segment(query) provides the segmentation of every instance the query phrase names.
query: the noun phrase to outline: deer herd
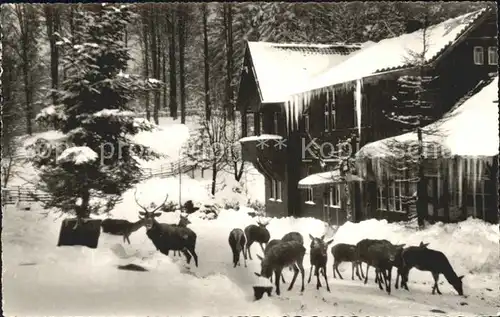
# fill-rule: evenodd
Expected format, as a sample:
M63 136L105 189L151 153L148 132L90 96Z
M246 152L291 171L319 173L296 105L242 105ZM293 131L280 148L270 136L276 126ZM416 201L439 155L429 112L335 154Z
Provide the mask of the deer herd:
M462 276L457 276L447 258L442 252L428 248L428 243L421 242L418 246L405 247L405 243L396 245L387 240L363 239L355 245L340 243L335 244L330 250L333 260L333 277L343 279L338 267L342 262L350 262L352 266L351 280L356 275L359 280L363 280L366 285L368 281L368 272L370 267L375 267L375 282L381 290L391 293L392 268L396 267L397 273L394 287L409 290L407 286L409 271L413 268L423 271L431 272L434 279L432 294L441 293L438 287L439 274L443 274L459 295L463 295ZM292 289L299 273L301 274L301 292L304 291L305 272L303 263L306 252L303 236L298 232L287 233L280 239L272 239L267 227L270 221L264 222L259 219L256 223L248 225L245 229L235 228L230 231L228 241L232 254L232 267L240 265L241 254L243 254L244 266L247 267L247 259L252 260L251 247L254 242L259 243L263 256L257 254L261 269L254 275L272 280L274 274L275 292L280 296L280 281L286 283L283 274L283 269L288 268L294 272L288 290ZM178 224L159 223L156 219L163 213L157 211L165 205L168 195L160 206L150 211L139 203L134 192L135 203L143 210L139 212L139 220L135 222L119 219L107 219L102 221L103 232L123 236L123 241L130 243L129 236L144 225L148 237L159 252L168 256L170 251L184 254L189 265L192 257L198 268L198 257L195 251L197 234L187 226L191 223L186 216L181 216ZM334 239L325 240L325 234L319 238L309 234L310 242L309 254L310 266L308 284L311 280L313 268L316 279L316 289L322 288L321 277L323 278L328 292L330 292L327 272L328 250ZM361 263L366 263L366 268L364 273Z

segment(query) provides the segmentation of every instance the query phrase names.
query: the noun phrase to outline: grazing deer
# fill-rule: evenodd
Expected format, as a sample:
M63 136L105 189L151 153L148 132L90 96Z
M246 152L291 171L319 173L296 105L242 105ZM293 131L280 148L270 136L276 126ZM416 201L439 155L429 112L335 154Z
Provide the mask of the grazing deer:
M436 292L441 295L438 285L439 275L443 274L447 280L461 297L463 294L463 285L462 280L464 276L458 276L453 269L447 257L442 252L431 249L419 247L415 247L402 252L403 267L401 275L403 287L408 290L407 284L409 271L413 268L416 268L421 271L428 271L432 273L435 282L432 289L432 295Z
M304 292L304 275L303 260L306 250L303 245L296 241L291 241L283 242L281 241L267 251L269 252L263 258L259 255L257 255L261 262L261 273L254 272L256 276L267 278L270 278L274 272L276 290L276 294L280 296L280 278L283 268L289 266L293 266L294 271L294 275L288 290L292 289L300 270L302 281L301 292Z
M274 239L270 241L266 244L266 246L264 252L264 256L268 253L270 249L281 242L283 241L278 239ZM281 274L281 278L283 283L287 283L286 282L282 273ZM271 283L273 281L273 277L271 275L270 279Z
M133 223L123 219L113 219L109 218L101 221L101 227L103 228L103 232L114 235L119 235L123 236L123 242L127 242L130 244L129 236L134 232L140 229L144 224L143 220L141 219L138 221Z
M361 281L364 276L361 265L361 263L358 258L356 246L351 244L339 243L332 247L331 252L334 258L333 271L333 275L336 279L336 271L341 279L343 279L338 267L342 262L351 262L352 266L352 280L354 280L354 271L356 268L356 275ZM361 268L361 274L359 273Z
M366 253L369 247L373 244L380 243L388 245L392 245L389 241L384 239L380 240L376 239L364 239L360 241L356 244L357 257L360 262L359 266L361 267L361 272L363 272L361 264L361 262L365 262L366 264L366 272L365 276L367 280L368 277L368 270L369 266ZM375 281L376 284L378 281L378 274L376 274Z
M253 224L246 227L244 231L247 239L246 246L246 251L249 259L253 261L250 250L251 245L255 242L259 243L263 252L264 252L264 248L263 244L267 244L270 239L270 234L266 227L269 223L269 221L265 222L265 223L258 220L256 225Z
M398 245L393 245L382 240L378 240L379 242L370 241L367 243L362 243L363 239L358 245L367 245L367 248L363 250L363 248L358 248L358 252L361 249L363 252L357 254L362 254L361 258L367 263L367 269L364 283L367 284L369 266L373 266L376 270L377 281L380 289L383 290L382 283L383 281L385 284L387 293L390 294L391 290L391 286L392 268L397 259L401 254L404 244Z
M321 284L319 276L322 272L327 287L327 291L330 292L327 276L326 269L328 251L327 253L328 246L335 240L333 238L326 242L324 241L325 235L321 236L320 238L316 238L309 234L311 240L310 251L310 264L311 264L309 277L308 282L309 284L311 280L312 270L314 266L315 270L315 275L317 278L317 289L321 288Z
M186 216L180 215L180 218L178 223L176 224L171 224L174 226L182 227L186 227L190 224L192 223L190 221ZM180 251L176 251L178 250L174 251L174 256L179 256L181 255Z
M194 258L195 264L198 268L198 258L195 251L196 239L197 237L195 232L186 227L181 227L157 222L155 218L161 216L162 212L157 212L165 203L167 201L168 195L160 206L151 211L148 210L138 202L135 191L134 195L137 205L145 211L139 213L144 222L147 235L157 249L162 253L168 256L170 250L179 250L185 255L188 265L192 257Z
M415 248L425 248L430 244L428 243L423 243L423 241L421 241L419 245L420 246L412 246L405 248L401 251L401 253L397 258L394 264L394 265L397 269L397 275L395 283L395 289L398 289L399 279L401 276L401 288L405 287L404 286L403 279L401 275L402 274L403 266L402 253L408 250L412 250ZM406 286L406 290L408 290L407 288Z
M247 267L245 250L246 238L243 230L239 228L234 228L236 229L231 230L228 240L232 252L233 258L233 267L235 267L240 264L240 253L243 253L244 262L244 266Z

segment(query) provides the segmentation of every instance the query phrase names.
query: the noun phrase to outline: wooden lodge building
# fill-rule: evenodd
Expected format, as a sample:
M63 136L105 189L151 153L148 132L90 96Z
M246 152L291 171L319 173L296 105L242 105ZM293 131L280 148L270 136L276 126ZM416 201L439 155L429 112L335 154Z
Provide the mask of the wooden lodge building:
M242 120L242 155L244 160L252 163L265 177L266 199L266 213L271 216L317 217L336 225L346 222L348 209L352 211L352 221L358 221L373 217L391 220L406 220L412 215L411 206L402 202L396 203L396 196L402 196L402 190L395 186L390 176L378 181L371 165L367 169L368 160L357 160L357 171L346 173L339 169L347 159L339 157L337 143L348 138L352 149L348 154L353 160L357 151L369 143L399 135L403 132L401 127L386 118L384 113L394 101L394 96L398 88L397 79L406 75L416 75L423 67L426 73L437 78L433 82L431 111L435 117L441 117L474 96L476 92L491 82L491 73L497 73L497 17L495 11L483 9L426 28L428 47L421 67L409 56L422 50L422 29L380 41L354 45L334 44L330 45L284 44L261 42L247 42L237 104ZM480 171L490 177L498 171L497 152ZM445 188L458 188L463 186L449 182L466 182L463 177L447 178ZM486 192L496 195L497 185L491 178L489 184L479 184L479 188L487 187ZM491 209L496 196L491 196L480 208ZM449 212L439 220L452 221L459 218L450 217ZM470 214L479 217L485 214L484 210ZM498 223L498 217L482 217ZM412 185L403 185L407 190ZM356 157L361 157L363 150Z

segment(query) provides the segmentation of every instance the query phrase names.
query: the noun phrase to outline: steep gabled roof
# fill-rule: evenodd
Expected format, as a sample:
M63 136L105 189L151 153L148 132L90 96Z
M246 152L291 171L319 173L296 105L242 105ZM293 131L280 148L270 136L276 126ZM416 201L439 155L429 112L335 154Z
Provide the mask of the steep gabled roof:
M313 90L359 79L383 72L391 71L414 66L412 59L412 54L421 54L423 50L423 30L419 30L414 32L391 38L385 39L367 46L352 55L342 63L323 74L315 78L306 89L298 90L295 92L298 93ZM448 49L460 42L464 35L474 28L476 22L488 12L487 8L466 14L460 16L429 27L426 31L427 51L425 55L425 63L431 63L437 59Z
M427 152L431 157L436 157L436 145L439 145L438 154L455 156L484 157L491 157L499 154L499 119L498 96L498 75L480 84L473 94L461 99L454 108L441 119L423 128L423 136L424 146L431 147L431 150L424 150L424 156ZM394 150L390 144L419 144L416 132L412 132L366 144L355 156L360 157L389 157L394 156Z
M331 45L309 44L284 44L265 42L248 42L248 49L253 70L257 83L262 103L275 103L284 102L288 97L290 93L299 89L307 85L310 80L324 73L345 60L352 53L360 49L361 45L353 45L335 44Z

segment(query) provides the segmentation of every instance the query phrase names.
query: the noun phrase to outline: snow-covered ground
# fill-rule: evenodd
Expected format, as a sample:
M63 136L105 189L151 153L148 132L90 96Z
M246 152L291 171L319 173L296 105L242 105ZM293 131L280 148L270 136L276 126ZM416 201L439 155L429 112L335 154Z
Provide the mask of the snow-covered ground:
M240 204L240 210L223 210L215 221L198 218L197 213L190 215L191 227L197 234L197 248L200 266L186 265L184 257L168 257L156 251L142 228L130 236L131 245L123 244L122 238L102 233L97 250L81 247L56 247L62 217L55 213L44 215L40 206L34 204L29 212L12 205L3 210L2 246L3 250L3 309L6 316L168 316L176 315L191 316L266 315L270 316L327 314L344 315L492 315L500 311L499 270L499 227L471 219L459 224L436 224L420 232L408 225L389 224L385 221L370 220L357 224L347 223L335 233L335 242L355 243L364 238L384 238L396 243L415 245L422 241L430 243L429 247L445 252L459 275L464 274L464 290L467 298L458 296L442 276L441 295L431 295L432 278L430 273L413 270L410 274L410 292L395 289L390 296L377 288L372 279L368 285L350 279L350 264L341 264L345 280L332 279L332 262L331 255L327 267L331 292L315 289L315 281L308 285L304 293L300 294L300 278L291 292L283 286L282 296L265 297L259 301L253 301L252 286L261 282L253 273L260 270L260 264L255 255L263 253L257 245L252 246L253 261L248 261L248 267L232 267L228 237L230 230L237 227L242 228L257 221L247 214L251 209L244 206L249 200L263 202L264 196L262 176L250 168L239 185L229 174L222 173L218 183L218 191L214 198L209 194L210 172L206 172L205 178L182 176L182 202L191 199L196 203L215 202L222 205ZM289 231L301 231L308 248L310 242L308 235L320 236L326 232L329 237L333 234L320 220L309 218L271 219L268 227L272 238L279 238ZM174 177L166 179L152 178L137 185L140 204L161 203L167 193L170 201L177 202L179 193L179 178ZM113 210L112 217L137 221L139 209L135 203L133 189L124 194L123 201ZM131 263L146 267L148 272L118 271L117 266ZM176 223L179 219L179 213L166 213L159 218L159 222ZM173 157L182 142L177 140L165 145L165 152ZM162 127L174 134L187 127L166 121ZM309 271L309 255L305 254L306 282ZM292 273L285 269L285 278L290 282ZM11 182L22 184L16 176ZM27 172L26 178L34 176Z
M227 240L230 230L235 227L243 227L256 221L243 211L223 210L217 220L203 220L191 216L191 227L197 234L198 269L192 263L186 266L184 258L168 257L156 251L142 228L131 236L131 245L124 245L120 237L101 234L98 248L94 250L83 247L56 247L61 219L53 215L43 216L38 212L39 208L29 211L21 211L10 205L4 212L2 239L3 249L3 279L4 313L8 316L84 316L161 316L174 315L193 316L200 315L221 316L250 314L271 316L329 314L356 315L439 315L432 309L438 309L445 315L493 315L500 310L498 246L499 227L472 220L459 224L435 225L423 231L381 221L371 220L356 224L349 223L340 228L335 237L336 242L356 242L363 237L386 238L395 243L418 244L421 240L430 243L429 247L445 252L458 274L465 274L464 287L467 298L459 297L446 281L440 288L444 295L431 295L432 274L413 270L410 275L410 292L395 289L390 296L378 289L371 278L368 285L350 279L350 264L341 264L345 280L333 279L331 273L331 258L327 268L331 290L329 294L324 288L317 291L313 282L307 286L304 293L300 294L300 281L292 291L283 291L282 295L253 301L252 286L259 282L252 272L259 271L259 263L254 254L262 254L258 246L252 246L253 261L248 261L248 267L232 267L230 251ZM273 238L279 238L287 231L300 231L309 245L308 233L319 236L325 232L322 221L310 218L300 219L272 219L268 227ZM130 263L137 264L147 268L148 272L119 271L116 266ZM121 215L127 208L127 216L132 220L137 207L125 202L115 211ZM177 222L179 214L169 213L160 217L160 221L170 223ZM285 269L285 278L290 282L292 273ZM305 264L307 276L309 269L307 254Z

